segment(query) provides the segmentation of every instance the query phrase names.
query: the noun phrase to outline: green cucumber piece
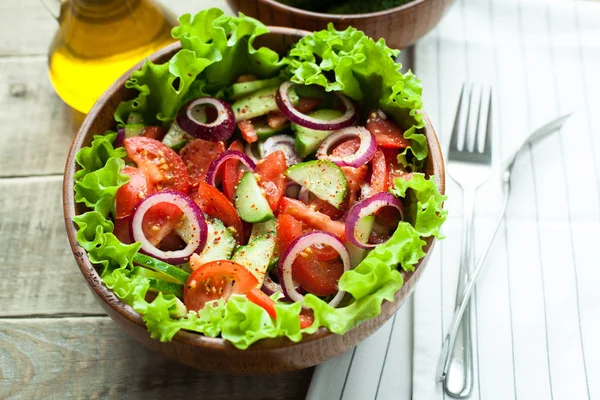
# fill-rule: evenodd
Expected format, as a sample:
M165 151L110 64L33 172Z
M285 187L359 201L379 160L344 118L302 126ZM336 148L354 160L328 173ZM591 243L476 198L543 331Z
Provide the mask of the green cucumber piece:
M172 294L179 297L183 297L183 285L181 284L165 280L164 278L169 276L162 273L151 270L140 266L136 266L133 270L133 274L137 276L141 276L147 278L149 282L149 290L153 292L161 292L165 294Z
M141 114L136 112L133 112L129 114L126 124L128 125L131 124L143 124L143 118Z
M175 300L175 304L169 308L169 313L173 318L177 318L177 319L186 317L188 313L188 309L180 299L174 296Z
M249 241L250 243L253 239L268 233L276 233L277 221L276 219L272 219L262 223L257 223L253 224Z
M315 130L300 126L292 122L291 127L296 133L295 149L298 155L303 158L315 152L324 139L335 131ZM307 114L311 117L328 121L341 117L344 113L338 110L323 109Z
M320 199L326 201L330 204L339 209L345 197L347 189L347 182L344 174L340 167L330 161L322 160L315 160L296 164L288 168L286 172L287 177L291 179L307 189Z
M213 261L222 260L228 260L231 256L237 244L237 243L231 232L219 219L208 217L206 217L208 232L206 244L199 256L202 264Z
M233 261L243 266L251 272L258 280L257 288L261 287L263 283L265 275L271 262L276 246L276 235L271 232L267 232L267 233L252 240L248 245L239 247L232 258Z
M356 232L358 240L363 243L367 243L372 230L374 224L375 218L374 216L366 216L358 221L356 228ZM345 244L349 253L352 268L355 268L364 258L367 250L354 246L351 242L346 242Z
M274 86L279 87L284 80L282 77L278 76L272 78L240 83L236 83L231 86L230 91L231 95L230 96L231 99L235 100L240 98L251 94L257 91L262 89L274 87Z
M162 279L176 283L185 283L189 277L190 274L184 271L179 268L162 261L156 259L150 256L142 254L138 252L133 256L133 262L144 267L149 268L166 276L167 277Z
M287 123L278 129L273 129L267 124L263 122L253 122L254 128L259 140L265 140L272 136L276 134L282 133L290 128L290 124Z
M128 138L141 135L145 128L145 125L141 124L126 124L124 130L125 128L125 137Z
M177 151L184 147L188 142L194 138L181 129L176 122L173 122L169 130L161 142L176 151Z
M234 198L234 205L238 212L241 219L247 222L256 223L265 222L275 217L253 173L248 170L241 179L236 188Z
M231 105L234 113L236 122L239 121L246 120L258 117L279 109L275 100L278 87L272 87L259 90L249 95L239 99ZM290 97L292 104L296 104L299 99L292 90L290 93Z

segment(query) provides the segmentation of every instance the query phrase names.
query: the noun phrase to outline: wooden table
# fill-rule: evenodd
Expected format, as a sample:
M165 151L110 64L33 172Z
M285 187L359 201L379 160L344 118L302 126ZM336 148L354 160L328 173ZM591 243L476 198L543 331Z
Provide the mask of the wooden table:
M57 97L47 77L46 53L57 25L37 0L1 0L0 6L0 145L0 398L32 398L159 397L178 398L192 393L195 398L234 399L304 399L313 369L272 376L247 377L229 376L203 372L176 364L151 352L132 340L107 317L94 299L77 267L68 245L64 227L61 197L62 174L67 153L81 119ZM223 1L197 0L164 0L165 4L178 14L212 6L228 9Z

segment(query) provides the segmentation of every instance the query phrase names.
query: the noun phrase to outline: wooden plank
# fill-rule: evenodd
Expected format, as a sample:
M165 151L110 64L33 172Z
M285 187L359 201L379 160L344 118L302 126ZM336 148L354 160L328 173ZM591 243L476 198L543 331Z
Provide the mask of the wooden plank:
M0 5L0 37L11 39L0 41L0 56L39 55L46 55L52 39L58 27L57 23L47 10L43 6L40 0L1 0ZM193 13L205 8L218 7L230 13L229 8L224 0L162 0L161 2L177 15L185 13ZM56 0L41 0L53 7Z
M37 398L131 398L182 398L193 394L193 398L228 399L303 399L310 383L312 369L270 376L232 376L203 372L178 364L148 350L132 340L112 321L106 317L87 318L34 319L28 320L0 320L0 345L2 352L0 359L0 397Z
M39 177L38 178L0 179L0 230L2 238L0 244L0 316L12 316L38 314L77 314L81 313L104 314L87 287L84 279L77 266L67 241L63 220L61 191L62 177Z
M0 158L2 166L0 173L1 177L12 176L62 174L66 157L78 125L78 115L62 102L55 93L46 76L46 60L42 57L24 57L22 58L5 58L0 60Z

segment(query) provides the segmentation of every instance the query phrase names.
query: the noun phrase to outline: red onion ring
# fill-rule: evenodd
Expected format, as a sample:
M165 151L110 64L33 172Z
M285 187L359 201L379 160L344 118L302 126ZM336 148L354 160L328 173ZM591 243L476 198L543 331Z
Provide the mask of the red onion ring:
M342 260L344 272L351 268L350 256L345 246L338 238L331 234L323 231L312 231L304 234L294 240L281 256L278 267L278 272L282 288L285 295L293 301L302 302L304 296L297 291L295 287L292 275L292 267L293 263L300 253L309 247L316 244L327 245L335 249L339 254ZM345 291L339 291L328 304L333 307L337 306L345 295Z
M245 146L245 153L248 157L251 160L255 163L257 163L261 159L257 154L254 147L253 148L254 143L246 143Z
M131 236L133 240L142 244L140 251L146 254L166 262L174 264L182 264L188 261L191 255L195 253L199 253L205 246L207 238L207 225L203 213L196 203L188 196L182 193L171 190L164 190L150 195L140 202L134 211L131 223ZM187 220L185 236L187 245L184 249L173 251L164 251L159 249L151 243L146 237L143 231L142 225L143 219L146 213L151 207L164 202L175 205L180 208Z
M114 148L123 147L123 142L125 138L125 130L126 129L123 128L119 129L115 138L113 145Z
M223 141L229 139L232 135L235 129L235 119L233 111L229 104L221 100L209 97L202 97L191 101L184 105L179 111L176 121L180 128L187 133L197 138L212 141ZM201 121L196 114L195 108L206 104L214 106L217 112L217 117L213 122L209 123ZM201 116L206 112L200 111Z
M298 195L297 199L304 203L304 204L308 205L308 204L310 200L309 198L310 192L309 190L302 186L298 194Z
M295 148L295 139L287 135L282 134L280 135L275 135L268 138L262 145L262 156L265 157L274 152L280 150L285 154L286 162L288 167L298 163L302 161L302 158L296 153Z
M339 166L359 167L364 165L372 159L377 149L376 139L373 134L363 127L350 127L340 130L328 136L320 145L315 156L319 159L332 161ZM357 136L360 140L359 149L353 154L342 156L336 156L329 154L335 145Z
M221 170L222 165L227 161L234 159L240 161L249 171L254 171L257 165L245 154L239 151L233 150L227 150L222 153L214 160L210 164L207 172L206 181L209 185L216 186L217 184L217 178Z
M281 285L280 285L272 280L269 276L270 275L266 275L264 280L263 285L261 288L262 291L269 296L273 295L274 294L278 291L282 292L282 290Z
M390 206L396 208L400 213L400 218L402 221L404 217L402 204L400 200L389 192L380 192L370 197L358 202L352 206L347 215L345 221L345 232L346 238L350 243L359 248L366 249L374 248L378 244L370 244L361 242L356 236L356 227L361 218L372 215L380 209L386 206Z
M289 92L294 83L290 81L285 81L279 88L276 95L276 102L281 112L290 120L301 126L311 129L318 130L325 130L332 131L341 129L350 126L354 123L356 116L356 111L351 101L346 96L339 92L333 93L340 98L346 109L345 113L338 118L328 121L320 120L302 113L296 110L290 97Z

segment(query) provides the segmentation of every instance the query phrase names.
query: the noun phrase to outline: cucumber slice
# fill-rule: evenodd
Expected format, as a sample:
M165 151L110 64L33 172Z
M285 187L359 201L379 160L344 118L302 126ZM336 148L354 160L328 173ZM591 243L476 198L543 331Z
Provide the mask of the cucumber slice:
M247 222L256 223L265 222L275 217L253 173L248 170L243 176L236 188L234 198L234 204L238 212L241 219Z
M374 224L375 218L374 216L367 216L358 221L356 227L356 231L358 240L363 243L367 243L372 230ZM345 244L348 250L350 257L351 265L354 269L364 258L367 250L359 248L355 246L350 242L346 242Z
M230 230L226 228L224 224L219 219L208 217L206 217L208 232L206 244L199 256L201 258L202 264L212 261L223 260L228 260L231 256L237 244L237 243Z
M187 308L184 304L179 298L175 297L175 304L169 308L169 314L174 318L184 318L186 317L188 313L188 309Z
M318 148L321 142L328 136L335 131L315 130L300 126L292 122L291 127L296 133L295 149L298 155L303 158L315 152ZM341 117L344 113L338 110L322 109L308 114L310 116L322 120L332 120Z
M165 278L160 279L176 283L185 283L189 277L190 274L174 266L149 256L140 253L136 253L133 258L134 263L145 267L165 275Z
M162 273L153 271L149 269L138 266L133 268L133 274L137 276L141 276L147 278L149 281L149 290L155 292L161 292L165 294L172 294L179 297L183 297L183 285L178 283L171 282L163 279L168 276Z
M126 124L128 125L131 124L143 124L143 119L142 115L136 112L133 112L129 114Z
M324 160L316 160L295 164L287 169L286 175L291 179L307 189L320 199L326 201L330 204L339 209L345 197L347 189L347 182L344 173L337 165L332 162Z
M173 122L169 130L163 139L162 142L173 150L177 151L184 147L193 137L181 129L176 122Z
M259 90L234 102L231 106L234 112L236 122L250 119L267 114L268 113L279 109L275 100L278 87L272 87ZM296 104L299 99L297 95L293 92L290 92L290 97L292 104Z
M257 237L262 236L268 233L272 233L276 234L277 219L272 219L262 223L257 223L253 224L249 241L250 242Z
M262 286L266 272L271 262L275 250L276 242L276 235L271 232L269 232L252 240L248 245L239 247L232 258L233 261L243 266L251 272L258 280L257 289Z
M266 88L274 87L279 87L284 80L282 77L278 76L277 77L266 79L240 83L236 83L231 86L230 91L231 95L230 96L231 99L235 100L253 93L259 90Z
M141 135L145 128L145 125L141 124L126 124L124 130L125 128L125 137L128 138Z

